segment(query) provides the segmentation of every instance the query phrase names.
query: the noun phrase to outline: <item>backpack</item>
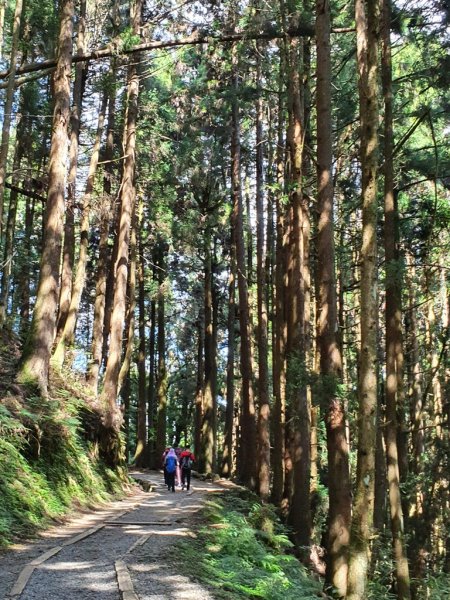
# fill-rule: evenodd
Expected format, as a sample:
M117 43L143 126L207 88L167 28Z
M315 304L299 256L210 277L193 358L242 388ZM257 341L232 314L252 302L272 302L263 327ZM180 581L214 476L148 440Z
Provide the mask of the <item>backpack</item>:
M166 458L165 468L168 473L174 473L176 469L177 462L175 457L171 456Z
M181 467L184 469L191 469L193 464L193 459L192 461L191 455L187 455L183 457L182 456Z

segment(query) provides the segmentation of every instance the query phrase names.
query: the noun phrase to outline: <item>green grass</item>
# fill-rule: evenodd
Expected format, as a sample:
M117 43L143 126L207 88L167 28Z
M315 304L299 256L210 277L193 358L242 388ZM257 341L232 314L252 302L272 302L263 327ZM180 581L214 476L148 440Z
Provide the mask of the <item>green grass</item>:
M56 399L47 402L37 398L28 398L24 403L7 398L0 402L0 547L9 545L17 536L29 536L48 524L51 520L63 516L75 505L92 505L123 493L123 486L126 479L125 473L108 470L96 456L94 449L81 436L80 415L83 406L78 399L67 397L61 398L56 393Z
M180 543L173 555L177 556L177 564L182 573L213 588L215 597L224 599L259 598L270 600L315 600L322 591L322 583L311 575L303 565L288 551L292 546L285 529L279 521L272 506L261 505L256 496L243 491L235 491L214 497L213 501L208 502L202 516L204 525L197 530L196 537Z

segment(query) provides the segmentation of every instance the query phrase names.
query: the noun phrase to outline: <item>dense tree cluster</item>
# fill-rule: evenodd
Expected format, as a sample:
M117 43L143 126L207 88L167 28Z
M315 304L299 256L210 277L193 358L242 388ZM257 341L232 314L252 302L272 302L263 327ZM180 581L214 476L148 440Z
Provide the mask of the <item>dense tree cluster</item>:
M82 379L101 411L108 436L103 451L110 465L120 461L119 432L124 431L128 459L139 466L158 468L165 445L193 442L202 472L235 478L281 509L302 560L317 564L315 549L325 547L326 587L340 598L423 598L450 573L450 496L449 463L450 394L449 345L450 158L448 97L449 67L448 4L374 0L298 2L165 0L101 1L0 0L2 140L0 154L0 327L22 336L23 354L17 381L47 398L51 371Z

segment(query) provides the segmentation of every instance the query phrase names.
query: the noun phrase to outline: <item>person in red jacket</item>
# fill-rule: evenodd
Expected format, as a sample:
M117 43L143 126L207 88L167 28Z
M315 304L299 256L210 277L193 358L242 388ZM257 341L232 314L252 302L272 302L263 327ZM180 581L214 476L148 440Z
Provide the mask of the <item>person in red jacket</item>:
M189 491L190 487L190 483L192 466L195 461L195 457L191 451L189 446L186 446L184 451L180 454L180 460L181 473L182 487L183 491L185 488Z

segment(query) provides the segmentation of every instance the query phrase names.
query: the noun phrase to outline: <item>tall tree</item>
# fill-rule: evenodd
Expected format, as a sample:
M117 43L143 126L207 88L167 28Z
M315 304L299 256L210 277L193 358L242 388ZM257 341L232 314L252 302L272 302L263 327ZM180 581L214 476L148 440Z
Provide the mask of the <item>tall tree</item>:
M392 68L390 33L391 27L391 0L383 0L382 7L381 35L382 43L382 78L384 105L384 208L385 221L384 234L386 281L385 313L386 327L385 339L386 349L386 374L385 395L386 413L385 436L392 539L397 588L397 596L399 600L409 600L411 596L410 590L409 571L404 534L403 517L401 498L397 440L398 436L397 411L402 404L401 397L403 386L403 354L402 331L401 282L401 272L398 247L399 238L398 219L394 187L393 150L393 113Z
M68 135L68 126L70 115L70 84L72 53L72 43L74 8L74 0L62 0L58 42L57 65L54 75L53 84L54 110L48 174L48 191L40 269L40 275L32 321L26 345L24 349L19 377L21 381L36 383L43 394L47 395L47 390L50 355L55 335L57 306L58 300L64 209L64 199Z
M3 237L3 218L4 199L5 183L9 144L11 121L14 96L16 70L17 68L17 60L23 5L23 0L16 0L13 24L12 40L10 58L8 83L3 114L2 134L0 150L0 242ZM0 310L0 327L2 324L6 315Z
M356 0L355 9L357 36L357 53L360 120L360 144L362 216L361 279L361 345L358 386L358 447L356 485L351 532L347 598L351 600L362 600L367 598L367 583L369 563L370 542L372 537L374 501L376 432L377 414L377 340L378 306L377 283L377 189L378 154L378 80L379 5L376 0Z
M125 132L125 156L121 186L121 206L118 236L118 250L116 262L114 266L116 273L113 306L111 318L109 353L105 371L104 386L101 399L106 411L106 426L117 428L120 422L116 406L118 391L123 325L126 307L126 295L128 275L128 259L131 223L135 199L136 131L138 108L139 80L138 71L139 55L129 63L128 70L126 127ZM137 0L133 5L133 11L131 20L133 34L138 36L140 32L142 5L141 0Z
M350 533L351 507L351 490L349 472L348 442L346 438L344 405L338 389L342 374L342 361L337 332L337 308L334 237L334 204L332 132L330 31L331 27L329 0L316 0L317 87L316 91L317 123L317 168L318 194L317 205L318 219L317 242L317 343L320 356L321 400L325 413L327 437L329 506L327 534L327 582L332 585L339 597L345 597L347 589L348 561L348 548Z

